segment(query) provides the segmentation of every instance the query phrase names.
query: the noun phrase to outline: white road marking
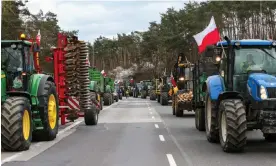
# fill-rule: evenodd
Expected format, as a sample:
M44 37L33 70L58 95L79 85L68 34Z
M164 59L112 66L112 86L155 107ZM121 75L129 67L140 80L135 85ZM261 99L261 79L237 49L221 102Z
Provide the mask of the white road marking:
M158 124L155 124L155 128L159 128Z
M9 162L15 159L16 158L20 158L22 155L30 153L35 153L31 151L33 150L31 149L36 149L38 147L42 145L48 145L48 146L45 150L48 148L49 148L60 141L60 140L69 135L73 133L73 131L70 133L68 133L66 134L67 131L78 125L82 122L84 121L84 117L83 119L77 121L63 129L58 132L57 137L56 139L52 141L48 142L41 142L37 143L30 147L29 151L19 152L13 155L2 160L1 161L1 165L7 162ZM110 108L110 107L118 104L118 102L114 104L106 107L101 110L102 111ZM36 153L36 155L32 154L32 155L28 160L35 156L39 154L44 151L39 151L41 152ZM59 135L60 138L58 138ZM26 159L25 161L27 161Z
M152 119L155 119L154 115L153 117L152 115Z
M150 114L153 114L151 111Z
M151 108L148 109L151 111Z
M170 166L177 166L175 161L172 155L173 154L166 154L167 156L167 158L169 162Z
M163 135L159 135L160 141L164 142L165 140L164 136Z

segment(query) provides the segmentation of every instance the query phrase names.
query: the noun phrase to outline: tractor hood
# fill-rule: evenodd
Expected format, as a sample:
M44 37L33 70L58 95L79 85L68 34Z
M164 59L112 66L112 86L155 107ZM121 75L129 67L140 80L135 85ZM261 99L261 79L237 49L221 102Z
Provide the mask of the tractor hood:
M249 80L253 80L256 81L257 84L262 85L265 87L276 87L276 77L272 75L261 73L253 73L255 74L250 74L249 76Z

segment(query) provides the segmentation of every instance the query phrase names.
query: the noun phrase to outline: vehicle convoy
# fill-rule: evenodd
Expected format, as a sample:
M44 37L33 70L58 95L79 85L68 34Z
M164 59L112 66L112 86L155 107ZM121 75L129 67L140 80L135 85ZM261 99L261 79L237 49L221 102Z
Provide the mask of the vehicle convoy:
M171 79L170 76L164 76L159 79L160 84L159 89L159 94L157 94L157 98L158 102L160 102L161 105L168 105L169 100L172 100L172 96L169 93L169 92L172 87L170 79Z
M90 84L89 88L92 100L96 105L100 104L100 110L104 109L103 108L103 102L104 84L104 78L100 71L93 67L90 67L89 70L89 76Z
M203 86L203 90L206 94L205 119L206 125L206 135L209 142L216 142L220 141L223 151L227 152L242 151L246 144L246 129L260 129L263 133L264 138L269 141L276 141L276 55L276 41L258 40L230 40L225 36L226 41L218 42L214 49L221 52L225 49L226 55L222 54L219 70L220 74L218 75L209 76Z
M146 99L146 98L149 94L149 89L150 89L152 85L152 81L150 80L144 80L140 82L143 84L142 85L141 90L141 97L142 99Z
M39 55L40 47L34 39L26 39L25 33L20 35L20 40L1 40L1 145L3 150L10 151L21 151L28 150L32 140L41 141L49 141L55 139L58 132L59 120L58 114L59 114L58 100L56 88L53 77L52 76L40 73L42 72L39 65Z
M135 83L134 85L133 96L134 98L138 98L139 94L140 94L140 90L142 86L141 83Z
M60 108L61 126L67 123L66 119L70 121L74 121L80 117L84 117L84 121L86 125L97 125L98 121L98 114L101 108L101 104L92 101L91 94L94 93L90 91L89 68L88 53L89 53L87 44L83 41L78 40L78 36L68 36L59 32L58 35L57 47L53 49L53 57L46 57L49 62L53 60L54 68L54 81L57 87L59 107Z
M192 104L193 93L192 92L192 79L193 81L192 74L193 64L192 64L186 60L184 60L184 57L185 56L181 55L178 57L178 61L175 66L174 76L174 80L176 80L176 86L171 88L173 88L172 93L172 113L178 117L179 117L183 116L184 110L191 111L193 111Z
M150 95L149 93L150 99L151 100L156 100L158 94L159 96L160 94L160 90L158 89L159 83L160 82L159 79L155 79L154 81L153 79L153 85L151 89L150 90Z
M195 112L195 124L196 128L200 131L204 131L205 129L205 116L204 111L205 107L204 103L205 101L205 97L206 93L202 91L203 84L204 84L207 79L208 76L210 76L218 74L218 64L220 60L220 56L216 58L215 53L211 50L207 49L207 50L203 52L200 56L200 58L194 65L193 72L192 70L193 78L193 94L192 105L193 109Z

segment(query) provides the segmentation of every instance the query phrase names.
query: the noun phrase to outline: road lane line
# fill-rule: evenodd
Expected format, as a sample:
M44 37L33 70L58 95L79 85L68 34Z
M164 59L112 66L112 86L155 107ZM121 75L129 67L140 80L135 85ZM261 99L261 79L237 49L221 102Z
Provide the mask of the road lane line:
M153 114L151 111L150 114Z
M7 159L5 159L1 161L1 165L2 165L7 162L8 162L21 155L22 155L22 152L21 152L17 154L16 154L6 158Z
M169 162L170 166L177 166L175 161L172 155L173 154L166 154L167 156L167 158Z
M163 135L159 135L160 141L164 142L165 140L164 136Z
M155 128L159 128L158 124L155 124Z
M152 119L155 119L154 115L153 117L152 115Z

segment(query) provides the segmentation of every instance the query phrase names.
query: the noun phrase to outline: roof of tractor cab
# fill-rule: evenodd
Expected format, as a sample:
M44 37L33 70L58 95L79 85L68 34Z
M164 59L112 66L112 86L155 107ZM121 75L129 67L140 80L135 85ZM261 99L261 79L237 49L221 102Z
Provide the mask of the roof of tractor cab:
M32 44L33 43L26 40L1 40L1 46L10 45L12 43L16 44L19 43L23 43L27 45L30 45L31 47Z
M273 42L276 42L276 41L263 40L257 39L244 39L242 40L231 40L231 44L234 45L235 43L239 43L240 46L271 46ZM217 45L217 46L221 46L221 45L225 46L229 45L227 43L227 41L220 41L222 42L218 42Z

